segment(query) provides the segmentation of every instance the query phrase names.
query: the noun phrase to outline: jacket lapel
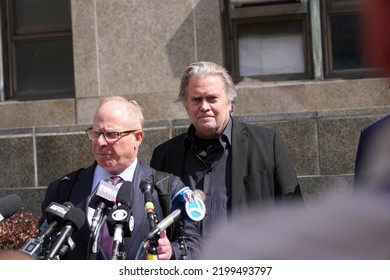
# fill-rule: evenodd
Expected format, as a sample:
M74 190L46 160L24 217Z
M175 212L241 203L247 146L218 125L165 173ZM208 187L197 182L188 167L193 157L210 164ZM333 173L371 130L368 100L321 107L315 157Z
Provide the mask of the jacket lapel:
M240 202L241 196L244 190L243 179L245 176L247 168L247 162L246 160L248 151L247 130L246 126L243 123L237 122L233 120L232 131L232 175L231 173L232 185L231 197L232 205L232 212L239 206Z
M173 157L169 157L170 161L169 166L170 164L170 169L169 173L176 174L178 174L178 177L182 178L184 164L185 158L185 138L187 134L185 133L181 135L177 142L175 143L177 146L175 153L176 155ZM182 163L183 164L178 164L178 163Z

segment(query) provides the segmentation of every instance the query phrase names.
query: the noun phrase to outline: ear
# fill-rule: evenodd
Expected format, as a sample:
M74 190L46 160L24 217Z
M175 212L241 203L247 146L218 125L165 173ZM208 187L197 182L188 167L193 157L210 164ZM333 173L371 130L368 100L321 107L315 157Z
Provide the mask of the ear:
M136 139L137 144L138 142L138 148L141 144L144 136L144 132L143 130L139 130L135 132L134 131L134 135Z
M230 113L234 112L233 111L233 106L232 102L228 100L229 110Z

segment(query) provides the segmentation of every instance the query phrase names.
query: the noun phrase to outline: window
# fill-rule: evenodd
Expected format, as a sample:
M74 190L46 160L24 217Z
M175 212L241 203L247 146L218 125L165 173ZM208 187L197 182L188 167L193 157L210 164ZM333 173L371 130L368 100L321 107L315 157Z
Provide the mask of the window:
M234 6L239 7L243 6L256 5L268 4L273 3L277 4L286 3L301 2L301 0L231 0L231 2Z
M229 31L227 36L230 42L230 52L225 54L230 57L226 61L231 61L231 65L226 66L231 72L236 82L245 79L276 80L296 79L309 78L311 74L310 53L310 38L308 30L307 3L295 0L228 0L226 4L229 8Z
M358 78L370 75L362 49L360 21L362 10L356 0L231 0L221 0L222 6L222 16L224 21L226 46L225 55L226 67L231 71L235 81L248 80L276 80L332 78L336 77L349 78Z
M235 21L235 35L234 47L237 51L236 56L237 63L235 71L239 78L250 77L258 78L259 77L275 79L279 77L285 78L300 78L307 77L309 68L307 58L305 57L306 43L305 33L303 32L306 28L305 20L301 17L289 17L274 21L260 21L262 22Z
M6 14L2 19L3 24L7 27L3 35L3 45L4 69L6 88L5 95L7 99L27 100L74 97L74 75L71 21L70 0L7 0L2 2L2 9L6 8Z
M367 62L362 49L362 42L361 17L362 11L356 0L322 0L323 35L324 48L325 58L325 77L356 77L368 75Z

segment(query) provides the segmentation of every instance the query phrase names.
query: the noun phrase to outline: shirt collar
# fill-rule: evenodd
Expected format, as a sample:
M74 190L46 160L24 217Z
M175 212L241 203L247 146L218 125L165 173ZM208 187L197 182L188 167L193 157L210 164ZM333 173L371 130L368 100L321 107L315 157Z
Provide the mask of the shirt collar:
M232 119L230 116L227 124L225 129L219 139L222 145L224 146L226 146L222 144L226 141L227 145L231 146L231 142L232 126ZM195 130L196 130L193 124L191 124L188 129L187 132L185 139L186 143L190 145L195 141Z
M93 181L92 185L92 189L91 193L92 193L101 180L107 179L114 175L108 172L108 171L104 169L98 164L97 165L95 169ZM124 181L132 181L133 179L138 160L136 158L131 165L124 170L124 171L119 174L116 175L120 176L123 180Z

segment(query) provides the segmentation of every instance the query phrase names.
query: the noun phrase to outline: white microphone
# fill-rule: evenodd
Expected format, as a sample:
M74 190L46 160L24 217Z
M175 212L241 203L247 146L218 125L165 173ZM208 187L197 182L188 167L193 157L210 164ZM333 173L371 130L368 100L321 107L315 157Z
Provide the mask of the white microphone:
M107 216L107 225L110 236L113 236L113 243L111 259L113 260L118 259L125 259L126 253L124 250L124 237L131 237L134 227L134 220L132 212L132 209L134 197L134 191L132 182L126 180L122 185L118 192L117 198L117 202L118 206L116 209L111 209Z
M93 194L90 202L88 207L95 209L92 219L91 224L91 235L93 235L97 227L99 222L102 217L108 210L110 208L115 204L117 195L119 188L106 180L101 180L97 186Z

